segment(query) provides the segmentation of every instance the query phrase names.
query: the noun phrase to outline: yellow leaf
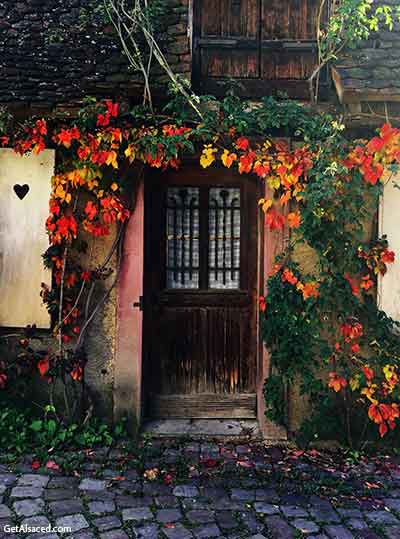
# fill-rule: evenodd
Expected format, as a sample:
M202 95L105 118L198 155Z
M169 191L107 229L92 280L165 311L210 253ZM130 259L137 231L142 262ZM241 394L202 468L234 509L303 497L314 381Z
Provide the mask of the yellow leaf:
M134 149L132 145L129 145L124 152L126 157L128 157L130 163L131 163L135 160L136 156Z
M361 378L357 375L351 378L350 377L349 383L350 387L353 392L359 388L360 386L360 382L359 378Z
M60 184L58 185L57 186L55 192L55 196L58 198L64 199L65 193L63 186Z
M262 206L262 210L263 212L267 212L269 208L271 208L273 204L273 200L271 199L265 199L263 198L258 201L258 204Z
M275 190L279 188L281 184L280 180L278 177L270 176L269 178L268 176L267 182L270 188Z
M117 157L117 153L114 151L110 151L107 157L106 162L107 165L111 165L114 166L112 167L117 169L118 168Z
M205 145L202 154L200 158L200 163L203 168L206 168L210 166L215 160L215 155L214 155L218 150L210 145Z
M115 182L114 181L111 185L111 190L115 192L115 191L119 189L119 187L117 183Z

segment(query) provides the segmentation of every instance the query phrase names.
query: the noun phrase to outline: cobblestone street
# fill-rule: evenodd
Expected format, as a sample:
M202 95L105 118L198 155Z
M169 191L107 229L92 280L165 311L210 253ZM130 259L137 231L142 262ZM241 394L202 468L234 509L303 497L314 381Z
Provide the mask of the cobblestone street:
M40 533L4 532L6 526L54 526L70 528L71 532L64 536L76 539L121 539L134 538L165 539L218 538L285 539L306 537L310 539L400 539L400 467L396 460L380 457L353 463L331 453L308 452L255 445L240 445L188 442L157 442L145 443L142 449L123 448L67 454L37 470L30 456L15 466L1 465L0 490L3 499L0 506L1 538L21 537L55 539L63 535L55 533Z

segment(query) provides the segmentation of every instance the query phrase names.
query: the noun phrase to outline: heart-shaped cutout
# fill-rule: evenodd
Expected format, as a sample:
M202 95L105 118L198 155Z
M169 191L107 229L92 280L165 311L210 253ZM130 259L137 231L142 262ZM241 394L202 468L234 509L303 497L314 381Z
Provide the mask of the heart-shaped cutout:
M21 185L19 184L15 184L13 188L15 193L21 201L25 196L26 196L30 189L28 184Z

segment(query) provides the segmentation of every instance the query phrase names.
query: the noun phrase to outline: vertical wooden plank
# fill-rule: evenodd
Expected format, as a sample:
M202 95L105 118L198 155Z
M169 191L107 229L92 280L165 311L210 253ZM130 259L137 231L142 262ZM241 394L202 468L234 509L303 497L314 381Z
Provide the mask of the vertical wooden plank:
M222 35L222 26L224 19L221 12L224 0L199 0L198 4L196 8L199 14L200 21L201 37L220 36Z
M262 26L262 39L267 40L275 39L282 40L311 40L316 38L316 24L319 5L319 0L287 0L283 1L277 0L262 0Z
M308 51L301 52L297 51L284 51L276 52L268 50L263 50L262 65L262 77L266 80L291 80L295 79L302 80L306 80L312 72L313 69L316 63L316 56L314 52Z
M238 78L259 77L259 0L204 0L196 9L198 22L195 30L195 41L199 50L200 69L197 65L193 70L203 78L214 77L220 78L233 77ZM234 46L230 49L199 44L199 39L217 38L221 41L227 40L227 44L232 38L254 40L250 50L241 50ZM196 38L196 32L200 34Z

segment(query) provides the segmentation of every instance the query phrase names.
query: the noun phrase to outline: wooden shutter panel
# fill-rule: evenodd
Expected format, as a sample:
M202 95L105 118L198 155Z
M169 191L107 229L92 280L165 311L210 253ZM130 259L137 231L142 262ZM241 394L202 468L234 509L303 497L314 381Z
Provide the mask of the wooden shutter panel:
M258 0L201 0L196 3L195 15L197 19L197 26L200 30L195 41L195 52L197 52L198 74L202 81L209 79L222 78L259 78L259 44L258 40L259 14Z
M316 35L316 24L319 7L319 0L194 0L194 46L193 83L201 92L221 95L225 92L224 82L231 78L236 79L241 82L241 94L250 97L261 97L279 90L285 91L290 97L301 98L309 98L309 93L307 80L317 64Z
M261 78L268 80L305 80L310 76L317 62L315 46L316 32L316 23L319 6L319 0L262 0L261 49Z

